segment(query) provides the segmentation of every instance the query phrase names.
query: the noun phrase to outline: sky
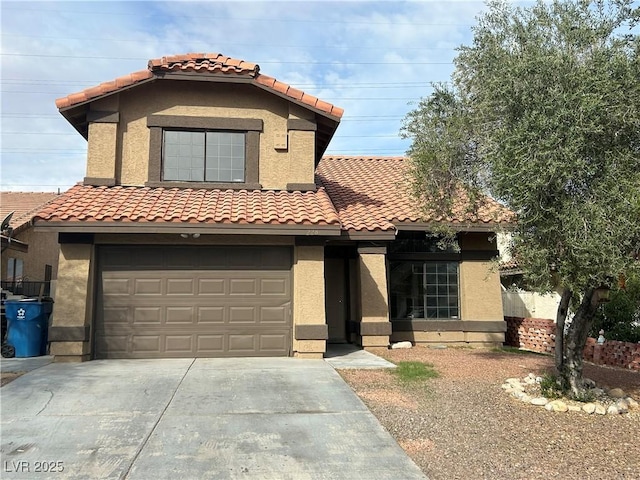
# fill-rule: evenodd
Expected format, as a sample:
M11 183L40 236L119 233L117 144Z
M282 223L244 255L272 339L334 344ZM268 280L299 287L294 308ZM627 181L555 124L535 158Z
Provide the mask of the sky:
M310 2L306 1L218 1L196 2L176 1L14 2L2 0L0 5L1 155L0 185L3 191L64 191L85 177L86 142L58 112L54 100L147 67L148 59L193 52L215 52L259 64L261 72L346 110L326 155L398 156L405 154L410 142L399 137L403 117L432 92L431 83L449 80L458 46L472 43L472 28L478 14L486 8L484 2L455 0Z

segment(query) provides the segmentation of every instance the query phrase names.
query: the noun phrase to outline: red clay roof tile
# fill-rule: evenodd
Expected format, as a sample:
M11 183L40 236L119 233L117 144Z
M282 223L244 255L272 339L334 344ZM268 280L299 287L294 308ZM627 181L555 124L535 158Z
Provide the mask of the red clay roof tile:
M407 160L399 157L346 157L323 157L316 171L316 182L326 189L337 211L344 230L360 231L391 230L395 229L394 224L401 222L424 223L435 222L457 225L480 224L498 224L511 222L512 212L490 198L480 208L476 216L466 211L464 201L454 207L453 218L431 217L424 218L408 192L408 188L404 184L404 176L407 166Z
M9 225L15 229L13 230L18 230L29 224L34 215L46 204L59 196L58 194L47 192L0 192L0 220L4 219L9 213L14 212Z
M335 225L339 225L338 216L325 190L321 188L316 191L302 192L246 190L219 190L135 187L99 187L76 185L37 213L35 220L75 222L131 222L220 224Z
M217 53L190 53L181 55L165 56L161 58L149 60L147 70L138 71L81 91L56 100L57 108L64 109L145 81L156 77L156 73L167 72L195 72L203 74L218 74L243 76L256 84L278 93L285 95L294 100L299 101L324 113L340 118L343 114L343 109L321 101L271 77L259 73L259 65L230 57Z

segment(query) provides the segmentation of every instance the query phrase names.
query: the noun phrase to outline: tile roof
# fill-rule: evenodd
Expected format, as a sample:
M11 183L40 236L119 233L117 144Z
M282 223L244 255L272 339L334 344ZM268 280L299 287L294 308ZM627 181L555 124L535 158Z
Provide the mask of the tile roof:
M33 217L45 204L58 197L58 194L49 192L10 192L4 191L0 193L0 220L4 219L9 213L14 212L9 225L15 230L19 230L27 226Z
M423 217L411 196L407 193L408 189L404 184L404 176L407 166L407 159L399 157L355 157L351 156L335 157L327 156L322 159L316 171L316 182L326 189L335 206L344 230L361 231L381 231L394 230L397 223L427 223L431 222L455 225L485 224L490 225L509 222L512 216L511 212L490 198L480 207L477 216L467 212L463 201L454 207L452 217Z
M299 225L339 225L339 219L325 190L302 192L247 190L188 189L170 188L128 187L97 187L78 184L49 204L37 214L36 220L64 222L102 222L172 224L210 224Z
M65 109L92 99L116 92L127 87L158 77L167 72L192 72L201 74L230 75L245 77L258 86L274 93L281 94L327 114L340 118L343 113L342 109L303 92L273 78L259 73L260 67L256 64L236 59L217 53L189 53L189 54L169 56L149 60L147 69L135 72L67 96L56 100L57 109Z

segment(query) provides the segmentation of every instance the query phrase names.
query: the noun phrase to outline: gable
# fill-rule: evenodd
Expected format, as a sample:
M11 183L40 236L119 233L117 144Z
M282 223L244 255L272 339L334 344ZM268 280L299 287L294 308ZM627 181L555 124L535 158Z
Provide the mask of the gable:
M314 170L336 129L342 114L341 109L260 73L258 65L215 54L188 54L149 61L147 70L130 74L57 100L59 110L88 141L87 173L83 183L96 186L156 186L186 188L228 188L294 190L315 190ZM222 153L213 137L236 142L239 150L235 154ZM175 157L168 151L179 145L182 153ZM224 153L232 145L224 143ZM244 142L244 151L240 151L240 142Z

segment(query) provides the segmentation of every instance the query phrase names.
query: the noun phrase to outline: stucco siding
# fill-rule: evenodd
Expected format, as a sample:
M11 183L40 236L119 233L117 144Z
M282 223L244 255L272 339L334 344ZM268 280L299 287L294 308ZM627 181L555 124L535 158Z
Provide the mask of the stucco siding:
M264 189L285 189L288 183L313 183L315 131L289 132L288 149L276 149L276 134L287 135L287 121L290 115L290 102L249 85L232 85L214 82L161 81L141 86L119 94L119 120L117 136L104 124L92 125L90 133L89 158L87 167L88 177L115 178L118 184L141 186L148 180L148 171L150 132L147 123L147 116L156 115L258 119L263 120L263 130L260 134L259 164L259 181ZM109 176L113 164L116 172ZM111 151L116 151L115 160L111 156Z
M57 279L59 249L57 232L34 232L31 227L15 235L16 240L29 244L28 252L21 252L7 249L2 254L2 280L7 279L7 264L9 257L23 260L23 278L27 281L43 281L45 278L45 265L52 265L52 279Z
M57 296L53 311L52 320L52 326L85 326L91 317L90 312L93 297L92 280L90 274L93 246L82 244L61 244L58 268L59 276L57 286Z
M498 271L493 262L489 261L462 261L460 267L461 319L466 320L503 320L501 290Z
M109 179L115 178L116 162L117 134L117 124L113 123L91 123L89 126L89 135L87 157L87 164L86 177L92 178Z
M294 263L294 314L293 318L294 328L298 325L326 325L325 309L324 249L322 246L297 246L295 250ZM293 346L294 352L305 353L321 353L325 351L326 340L299 340L294 337Z

